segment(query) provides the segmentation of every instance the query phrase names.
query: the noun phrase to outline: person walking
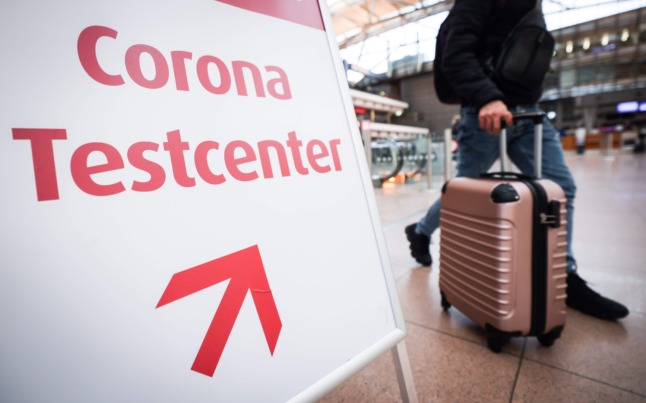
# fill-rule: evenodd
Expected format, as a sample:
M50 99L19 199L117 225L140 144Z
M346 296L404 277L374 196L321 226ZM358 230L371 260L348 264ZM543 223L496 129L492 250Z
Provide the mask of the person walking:
M492 72L505 40L522 17L536 7L536 0L456 0L451 13L451 23L440 63L445 77L461 101L460 118L457 128L459 149L456 175L475 177L488 171L499 156L499 134L503 121L507 126L507 148L509 157L524 174L531 175L533 171L533 159L534 123L526 118L513 123L512 112L540 112L538 101L543 93L540 85L529 90L499 78ZM567 201L567 306L598 318L613 320L625 317L630 313L625 306L592 290L578 274L577 265L572 249L573 214L576 184L566 163L558 133L548 120L544 118L542 146L542 176L555 182L563 188ZM439 226L440 216L440 200L438 199L419 222L407 226L405 230L412 256L421 265L432 266L432 259L429 249L430 237Z

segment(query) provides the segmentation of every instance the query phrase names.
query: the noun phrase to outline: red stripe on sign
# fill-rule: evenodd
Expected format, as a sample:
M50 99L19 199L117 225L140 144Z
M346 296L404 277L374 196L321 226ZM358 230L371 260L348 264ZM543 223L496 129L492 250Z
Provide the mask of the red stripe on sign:
M321 14L317 0L216 0L236 7L271 16L296 23L317 29L325 30Z

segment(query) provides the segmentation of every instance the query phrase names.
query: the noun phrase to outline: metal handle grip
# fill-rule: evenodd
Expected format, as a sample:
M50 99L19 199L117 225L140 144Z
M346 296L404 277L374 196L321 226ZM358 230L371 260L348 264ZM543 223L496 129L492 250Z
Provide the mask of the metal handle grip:
M534 175L536 178L540 178L542 173L542 141L543 121L546 113L542 112L525 112L515 113L512 115L514 122L523 119L531 119L534 124ZM500 148L501 170L504 172L508 171L507 138L506 127L503 120L500 136Z

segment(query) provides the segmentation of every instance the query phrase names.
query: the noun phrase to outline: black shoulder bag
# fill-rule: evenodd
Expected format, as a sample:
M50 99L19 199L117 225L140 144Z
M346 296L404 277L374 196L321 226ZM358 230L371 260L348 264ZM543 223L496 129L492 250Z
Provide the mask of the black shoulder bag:
M541 0L537 0L534 8L522 18L510 33L503 44L500 56L496 62L495 73L496 78L505 82L512 83L522 89L532 90L540 87L549 68L554 49L555 42L553 37L547 29L541 7Z

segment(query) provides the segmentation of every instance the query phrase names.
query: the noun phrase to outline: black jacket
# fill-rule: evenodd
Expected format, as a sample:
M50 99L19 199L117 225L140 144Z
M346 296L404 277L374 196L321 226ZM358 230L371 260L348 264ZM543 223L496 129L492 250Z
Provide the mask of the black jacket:
M442 67L446 77L462 100L462 104L479 108L492 100L502 100L509 106L536 103L541 95L541 88L528 92L520 89L491 77L492 67L508 34L520 19L535 6L535 0L456 0L452 13L451 27L448 33L446 45L443 50Z

